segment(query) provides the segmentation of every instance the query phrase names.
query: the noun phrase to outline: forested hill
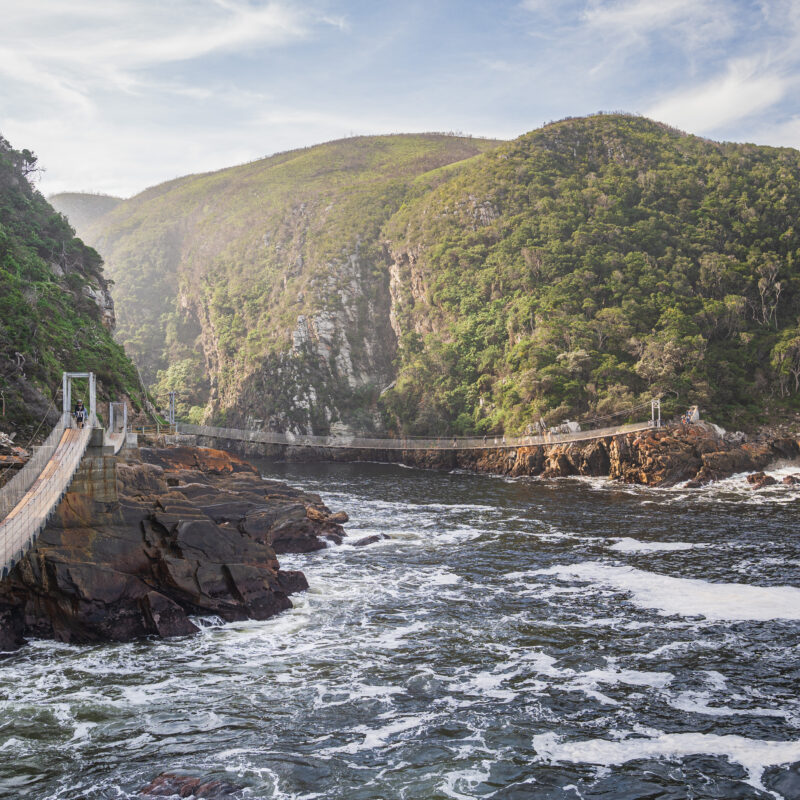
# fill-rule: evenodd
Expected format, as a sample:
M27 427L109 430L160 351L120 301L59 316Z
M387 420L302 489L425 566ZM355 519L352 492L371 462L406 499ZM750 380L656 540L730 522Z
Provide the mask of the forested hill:
M0 135L0 389L4 402L4 412L0 420L0 430L29 436L42 424L40 432L48 433L47 422L55 422L57 412L53 400L61 385L62 370L97 372L99 396L115 399L127 394L138 401L141 397L134 366L111 336L115 311L104 275L100 256L76 237L73 230L28 181L37 168L35 156L27 150L17 151ZM25 444L21 435L17 442Z
M118 313L118 336L162 397L170 388L178 388L181 412L195 406L193 417L198 419L207 403L207 415L243 424L272 419L279 427L323 427L343 418L358 427L374 426L377 396L393 379L395 344L390 322L389 273L381 230L425 174L432 183L445 178L447 166L468 159L496 146L499 142L437 134L356 137L289 152L214 173L188 176L151 188L115 208L81 233L102 253L114 283Z
M690 136L643 118L612 115L562 121L530 133L472 162L449 180L406 205L385 228L391 246L396 325L400 337L399 378L388 405L403 422L421 430L448 419L459 428L503 426L520 430L533 419L607 413L664 392L674 408L697 402L711 418L733 425L755 420L769 408L797 407L800 370L800 227L800 154L797 150L718 143Z
M374 425L414 433L522 430L542 417L548 422L608 414L663 393L668 412L699 402L708 417L724 424L749 425L769 412L790 413L798 406L800 371L800 297L797 218L800 212L800 154L796 150L710 142L636 116L603 115L554 123L506 144L438 136L364 137L298 151L211 175L189 176L149 190L103 216L88 233L108 261L117 292L124 339L150 367L161 388L181 388L187 405L209 402L192 417L283 428L326 430L340 420L362 430Z
M112 210L121 202L122 198L102 194L82 193L59 193L48 197L48 201L56 210L65 215L72 226L77 230L84 230Z

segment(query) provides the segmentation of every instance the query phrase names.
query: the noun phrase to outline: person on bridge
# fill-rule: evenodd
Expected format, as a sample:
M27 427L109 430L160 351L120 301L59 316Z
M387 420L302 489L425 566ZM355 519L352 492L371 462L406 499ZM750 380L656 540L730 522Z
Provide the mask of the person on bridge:
M82 400L78 400L76 404L74 413L76 424L78 428L83 428L85 423L88 416L87 411L85 408Z

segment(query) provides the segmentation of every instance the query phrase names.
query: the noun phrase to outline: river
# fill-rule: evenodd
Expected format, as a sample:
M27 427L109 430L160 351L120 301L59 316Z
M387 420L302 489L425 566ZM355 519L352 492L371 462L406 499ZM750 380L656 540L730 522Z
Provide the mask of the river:
M601 480L520 480L369 464L263 465L264 474L319 493L330 507L351 514L346 544L309 555L282 556L282 566L303 569L311 586L290 611L267 622L228 624L206 619L197 637L84 647L37 641L0 662L0 798L57 799L129 798L163 770L211 776L247 787L246 797L300 799L577 798L763 798L791 796L785 765L800 761L800 571L799 490L779 487L753 492L739 477L699 491L616 488ZM370 546L354 548L352 541L377 533L392 537Z

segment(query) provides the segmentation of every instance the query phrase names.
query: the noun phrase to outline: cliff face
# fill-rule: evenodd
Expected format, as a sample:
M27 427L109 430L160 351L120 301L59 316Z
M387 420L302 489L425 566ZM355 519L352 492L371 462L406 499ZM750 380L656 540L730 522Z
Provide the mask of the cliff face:
M94 371L98 377L99 398L119 398L125 394L138 404L140 392L134 366L110 335L115 323L115 308L99 254L78 239L65 219L55 211L29 181L37 169L35 156L26 150L17 151L0 136L0 386L6 406L0 425L5 431L32 434L44 418L53 423L57 413L52 401L61 383L61 371Z
M179 389L180 412L199 418L300 431L324 431L347 426L370 429L380 422L375 416L377 397L393 379L396 343L392 328L387 249L381 234L382 226L412 193L443 178L440 169L495 147L495 142L438 135L404 135L350 139L283 154L216 173L183 178L154 188L120 204L81 230L106 258L119 308L118 336L141 367L144 378L161 392Z
M706 141L642 118L609 115L554 123L504 144L442 136L364 137L296 151L209 175L188 176L149 190L102 215L85 233L107 258L119 306L119 334L159 392L180 391L179 414L192 420L305 432L401 430L407 434L521 432L533 423L602 417L662 396L665 417L696 403L726 427L745 428L767 411L787 414L800 408L800 159L798 151Z

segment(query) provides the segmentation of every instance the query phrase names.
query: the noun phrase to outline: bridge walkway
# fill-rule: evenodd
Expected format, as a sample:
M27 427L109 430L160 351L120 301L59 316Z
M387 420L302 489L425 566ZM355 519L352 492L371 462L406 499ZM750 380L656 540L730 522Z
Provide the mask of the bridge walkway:
M585 442L617 435L651 429L656 424L652 421L568 433L535 435L516 437L493 436L481 437L391 438L344 436L322 436L239 429L178 423L176 432L212 438L295 447L365 450L470 450L505 449L541 445L548 445Z
M93 438L102 432L102 445L116 456L125 444L125 431L107 432L92 426L97 423L94 417L82 428L72 427L72 415L65 411L43 445L35 449L32 456L19 473L0 490L0 579L4 578L12 567L20 560L35 541L66 492Z

